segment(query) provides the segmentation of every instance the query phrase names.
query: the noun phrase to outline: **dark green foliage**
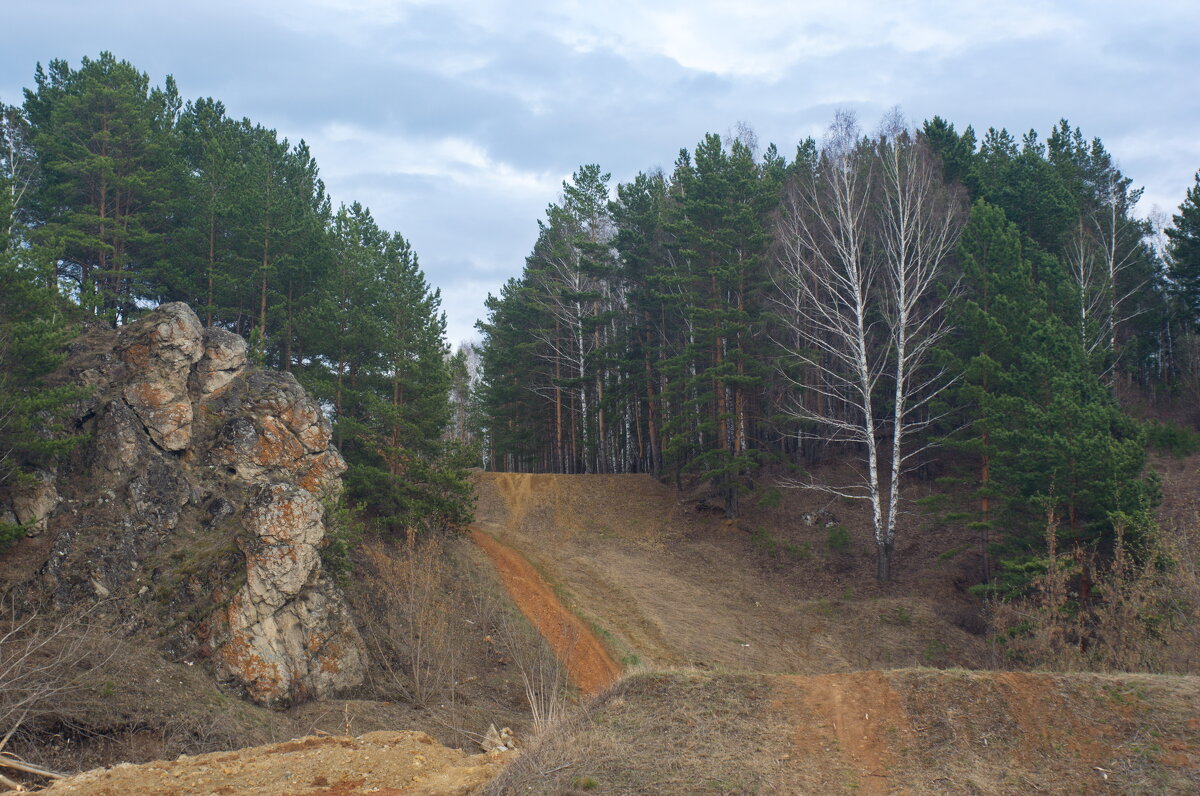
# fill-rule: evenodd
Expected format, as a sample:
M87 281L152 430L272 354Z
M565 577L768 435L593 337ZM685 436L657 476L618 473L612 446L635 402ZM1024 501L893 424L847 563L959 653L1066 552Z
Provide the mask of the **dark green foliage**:
M773 147L756 163L751 136L726 143L711 134L692 153L682 153L670 180L660 174L640 174L631 182L617 187L615 201L608 202L607 176L596 166L583 166L563 188L563 202L550 207L522 276L489 301L490 318L483 324L483 396L492 466L565 472L639 471L689 473L711 481L732 515L763 455L767 408L762 398L769 368L763 331L763 291L767 284L767 222L788 167Z
M165 253L162 246L171 215L172 193L181 176L174 126L180 105L174 82L168 77L165 88L151 88L146 74L106 52L95 60L83 58L77 71L61 60L52 60L47 71L39 65L35 74L36 90L26 91L25 110L31 124L31 141L37 153L43 180L34 205L41 223L33 228L34 240L49 251L58 262L57 278L69 283L81 306L112 318L125 318L135 311L135 304Z
M340 210L333 222L335 266L313 290L320 299L311 310L310 336L301 339L318 363L303 368L299 377L332 406L336 440L350 467L344 478L350 502L364 506L363 515L376 530L400 535L459 526L470 519L470 503L466 472L474 457L444 435L450 420L450 369L439 293L427 285L411 247L401 235L383 232L366 209L356 204Z
M69 386L48 386L44 379L62 362L64 347L76 331L71 307L46 285L44 270L21 262L16 251L0 252L0 283L5 287L0 293L0 488L16 485L32 478L34 469L50 467L80 440L64 428L72 403L82 397L81 389ZM0 548L22 531L17 526L0 525Z
M839 554L848 552L850 548L850 540L848 532L841 525L834 525L828 529L826 536L826 545L830 551Z
M1143 425L1143 432L1148 446L1161 451L1168 452L1179 459L1200 451L1200 432L1169 422L1149 421Z
M1193 329L1200 328L1200 172L1197 172L1194 185L1189 188L1185 200L1180 206L1178 214L1173 216L1173 226L1165 231L1169 241L1168 251L1170 256L1168 271L1173 290L1187 321Z
M1144 441L1138 425L1121 411L1102 382L1075 331L1050 310L1049 289L1035 277L1033 264L1024 254L1019 233L999 208L977 201L959 247L963 273L961 289L950 309L958 332L943 350L951 367L961 374L955 397L965 425L953 443L977 460L975 508L967 516L988 547L994 543L1004 560L998 588L1009 592L1028 582L1026 562L1043 548L1046 511L1053 510L1060 519L1059 542L1067 548L1110 549L1114 538L1113 515L1149 505L1157 498L1154 484L1141 478L1145 464Z
M973 128L969 127L960 135L956 132L953 124L937 115L923 124L922 132L931 149L942 160L944 177L947 183L965 182L970 175L975 153L976 140Z
M1039 142L1036 132L1031 131L1024 136L1020 146L1007 131L991 128L985 135L966 181L974 198L982 198L1004 210L1005 214L1022 232L1047 250L1055 251L1080 213L1079 202L1071 193L1062 177L1045 157L1045 146Z
M0 436L9 468L0 476L11 481L29 467L48 463L72 439L54 426L72 393L43 386L40 379L57 365L68 331L64 318L75 309L121 322L160 302L179 300L191 303L207 326L223 326L248 338L255 361L291 371L332 411L337 438L351 467L345 480L359 519L391 534L462 524L470 517L470 495L464 473L471 457L448 439L450 379L439 294L429 287L405 238L380 230L366 209L354 204L334 218L314 159L304 141L294 144L248 119L230 119L222 103L210 97L182 103L171 77L161 89L128 63L103 52L98 59L83 58L77 70L61 59L39 68L22 110L0 105L0 223L0 267L5 293L0 299L0 414L5 420Z

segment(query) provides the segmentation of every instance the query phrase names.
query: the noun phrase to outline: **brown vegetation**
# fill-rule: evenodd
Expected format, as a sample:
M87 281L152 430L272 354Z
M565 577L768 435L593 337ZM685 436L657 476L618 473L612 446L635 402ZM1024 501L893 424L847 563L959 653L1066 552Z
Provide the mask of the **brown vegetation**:
M583 715L561 725L502 773L484 792L490 796L531 793L564 794L764 794L841 793L992 794L1136 792L1181 793L1195 790L1200 762L1200 682L1193 678L1085 674L1065 675L918 670L810 676L724 675L693 672L647 672L628 677L593 703Z

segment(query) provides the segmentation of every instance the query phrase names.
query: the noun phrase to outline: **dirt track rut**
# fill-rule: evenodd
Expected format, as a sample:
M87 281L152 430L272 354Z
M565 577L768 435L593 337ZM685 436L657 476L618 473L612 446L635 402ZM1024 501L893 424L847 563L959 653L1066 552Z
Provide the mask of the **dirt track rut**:
M575 615L562 604L553 590L521 554L482 531L474 530L471 537L491 558L507 591L518 607L547 641L565 667L572 682L586 694L591 695L598 693L614 682L620 674L620 668L594 633Z

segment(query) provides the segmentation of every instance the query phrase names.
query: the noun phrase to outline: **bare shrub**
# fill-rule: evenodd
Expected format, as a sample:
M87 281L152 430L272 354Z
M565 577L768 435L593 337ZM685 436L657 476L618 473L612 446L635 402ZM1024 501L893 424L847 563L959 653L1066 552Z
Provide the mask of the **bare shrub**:
M88 622L88 613L80 611L50 621L36 612L19 617L14 602L10 602L0 623L0 752L0 768L41 777L55 777L59 775L40 766L33 765L12 753L9 741L28 742L35 738L34 727L47 721L68 722L83 710L90 683L89 676L112 657L115 647ZM0 773L0 784L16 791L18 783Z
M535 733L540 736L564 717L568 708L569 687L566 673L576 645L577 635L573 627L564 622L560 634L561 638L567 639L566 648L556 656L544 639L523 617L507 611L499 617L501 646L516 666L520 674Z
M105 664L116 650L88 620L87 612L75 612L50 621L36 612L21 617L10 602L0 623L0 737L10 738L24 726L50 715L59 717L76 712L80 698L90 685L88 675Z
M992 603L991 608L996 639L1008 664L1066 671L1167 671L1177 668L1166 658L1172 635L1193 625L1200 606L1200 531L1166 533L1157 529L1144 533L1139 549L1133 551L1127 537L1129 518L1119 518L1115 525L1116 541L1112 556L1101 562L1094 554L1076 551L1071 555L1060 555L1056 543L1057 521L1052 512L1047 523L1047 572L1034 581L1035 593L1020 601Z
M375 543L362 548L365 565L360 583L370 610L364 620L368 626L367 642L389 682L406 700L421 706L428 706L451 696L455 685L460 630L454 621L457 609L452 583L453 575L440 541L435 538L398 548Z

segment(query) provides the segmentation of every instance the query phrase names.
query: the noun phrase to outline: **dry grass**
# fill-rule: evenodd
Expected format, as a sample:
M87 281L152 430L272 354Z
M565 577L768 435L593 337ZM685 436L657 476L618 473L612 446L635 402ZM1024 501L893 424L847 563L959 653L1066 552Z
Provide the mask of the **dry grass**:
M1177 648L1193 655L1200 608L1200 513L1190 523L1150 533L1135 552L1127 544L1123 525L1119 524L1113 557L1103 562L1093 555L1062 556L1056 549L1054 516L1050 516L1047 528L1047 573L1033 582L1034 594L1020 601L993 603L992 610L999 665L1063 671L1187 673L1196 669L1180 659ZM1085 572L1091 597L1083 601L1079 583Z
M1200 684L1196 678L1159 677L1148 675L1044 674L905 671L888 674L916 731L912 745L897 756L895 779L909 784L916 793L1178 793L1193 792L1200 784L1200 729L1196 721Z
M941 554L969 543L927 517L912 523L908 546L901 548L897 583L887 589L876 585L866 522L857 505L828 504L828 497L786 490L762 507L754 497L744 501L745 517L736 524L696 510L701 495L680 495L648 476L566 476L481 473L477 478L479 525L530 559L559 589L564 602L602 631L625 664L789 673L810 673L925 665L979 667L988 659L977 602L964 592L972 553L943 558ZM828 549L829 520L846 530L851 542L847 552ZM805 514L821 517L810 526L799 520ZM775 545L771 551L763 546L768 536Z
M485 554L464 538L446 537L413 545L375 543L361 550L347 591L356 616L363 625L370 656L369 682L360 696L368 698L345 709L343 734L379 729L420 729L438 738L442 743L476 749L490 725L511 727L521 737L529 737L556 714L571 696L559 663L545 641L513 607ZM340 706L311 705L294 711L304 721L338 722ZM390 722L382 726L357 707L381 703Z
M910 793L914 794L1185 793L1200 787L1200 680L1168 676L1050 675L923 670L781 678L756 675L718 675L694 672L646 672L627 677L580 714L561 722L489 786L485 796L527 794L680 794Z
M772 691L767 677L748 675L715 676L691 672L648 672L627 676L576 716L566 718L514 763L484 791L486 796L504 796L529 793L562 794L587 791L608 794L719 794L758 793L769 784L777 755L787 746L766 719Z

